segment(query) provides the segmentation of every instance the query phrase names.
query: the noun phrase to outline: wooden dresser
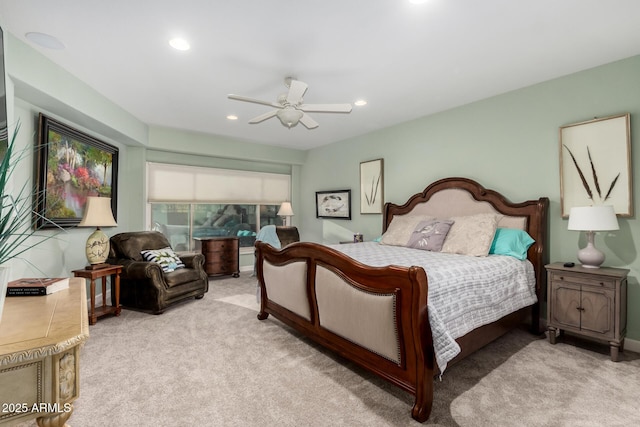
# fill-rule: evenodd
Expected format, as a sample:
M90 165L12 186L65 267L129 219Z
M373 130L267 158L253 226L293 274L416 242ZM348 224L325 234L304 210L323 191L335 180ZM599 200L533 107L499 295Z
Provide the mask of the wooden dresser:
M204 269L209 276L220 275L231 275L236 278L239 277L239 249L240 247L239 238L234 236L224 237L193 238L201 244L201 251L205 258Z
M79 278L71 278L69 288L44 296L10 297L6 299L0 326L0 405L0 425L13 425L35 418L38 426L63 426L73 412L73 401L80 395L80 348L89 336L85 280Z

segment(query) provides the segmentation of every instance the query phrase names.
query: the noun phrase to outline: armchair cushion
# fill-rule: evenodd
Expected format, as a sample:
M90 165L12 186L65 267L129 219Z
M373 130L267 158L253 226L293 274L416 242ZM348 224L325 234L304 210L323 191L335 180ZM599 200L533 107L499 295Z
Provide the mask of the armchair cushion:
M190 269L184 268L169 273L165 273L165 278L167 285L171 288L177 285L192 281L197 281L200 279L198 271L194 269Z
M154 262L159 264L164 272L168 273L181 268L185 268L184 264L178 256L173 251L170 246L162 249L152 250L144 250L140 252L145 261Z

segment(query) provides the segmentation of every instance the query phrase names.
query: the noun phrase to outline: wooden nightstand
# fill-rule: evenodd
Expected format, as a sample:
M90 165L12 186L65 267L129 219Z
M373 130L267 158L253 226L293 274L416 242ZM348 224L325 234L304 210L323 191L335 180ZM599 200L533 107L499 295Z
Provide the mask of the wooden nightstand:
M624 269L603 267L597 269L587 268L577 265L573 267L565 267L562 262L546 265L548 289L548 327L550 344L556 344L556 330L570 332L594 339L607 341L610 345L611 361L618 361L619 351L623 350L626 331L627 309L627 275L630 270Z

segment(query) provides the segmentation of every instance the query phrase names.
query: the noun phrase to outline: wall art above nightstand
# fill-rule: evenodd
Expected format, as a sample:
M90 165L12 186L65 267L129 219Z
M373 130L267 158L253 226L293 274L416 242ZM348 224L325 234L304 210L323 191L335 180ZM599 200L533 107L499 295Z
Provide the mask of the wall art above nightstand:
M628 113L568 125L560 127L560 181L562 218L567 218L571 207L601 205L612 205L619 216L626 217L633 217L630 116Z

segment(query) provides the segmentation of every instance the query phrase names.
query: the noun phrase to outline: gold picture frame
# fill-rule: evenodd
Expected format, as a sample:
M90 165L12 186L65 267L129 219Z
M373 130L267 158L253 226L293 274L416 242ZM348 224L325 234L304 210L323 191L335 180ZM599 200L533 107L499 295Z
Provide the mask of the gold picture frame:
M360 163L360 214L382 214L384 203L384 194L383 190L384 186L384 168L383 159L374 159L376 160L365 161Z
M598 205L612 205L617 215L623 217L633 217L630 122L630 114L628 113L567 125L560 127L560 172L561 212L563 218L568 218L571 207Z

